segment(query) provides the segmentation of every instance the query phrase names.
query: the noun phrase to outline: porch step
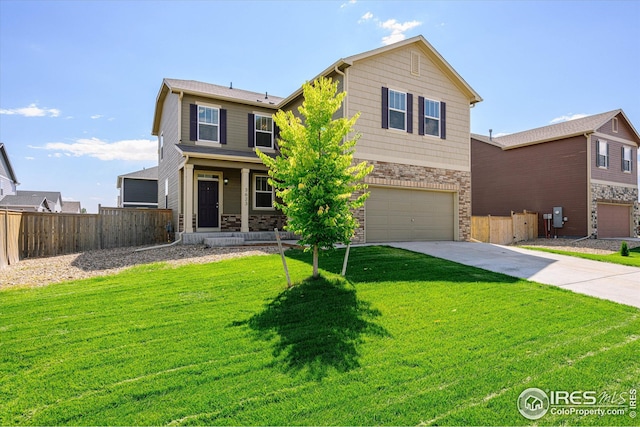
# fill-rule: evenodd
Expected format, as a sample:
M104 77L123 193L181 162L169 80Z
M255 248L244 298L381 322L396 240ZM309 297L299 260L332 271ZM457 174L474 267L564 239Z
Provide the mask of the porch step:
M242 245L242 242L276 242L275 232L271 231L262 231L260 232L221 232L191 233L186 233L182 234L182 244L205 244L205 239L227 239L231 238L236 239L242 239L241 243L233 243L233 245ZM282 240L296 240L299 238L293 233L285 231L281 231L280 236Z
M209 248L214 247L237 246L243 245L246 240L242 237L215 237L211 238L204 238L204 245Z

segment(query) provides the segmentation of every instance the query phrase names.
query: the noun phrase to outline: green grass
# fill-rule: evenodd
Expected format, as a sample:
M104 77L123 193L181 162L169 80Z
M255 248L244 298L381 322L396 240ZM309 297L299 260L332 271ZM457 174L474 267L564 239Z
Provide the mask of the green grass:
M638 385L640 374L640 310L406 251L384 247L352 248L346 281L335 274L341 270L343 251L321 258L322 280L305 280L311 271L309 254L288 251L289 269L297 287L284 291L285 280L279 256L254 257L209 264L172 268L159 264L132 268L118 275L53 285L44 288L0 291L0 425L403 425L533 425L516 410L517 396L529 386L548 390L588 390L621 394ZM626 416L567 416L546 414L535 425L635 425L637 421Z
M537 247L535 246L523 246L527 249L537 250L552 253L577 257L592 260L612 263L636 267L640 267L640 247L629 250L629 256L622 256L619 251L609 255L601 255L568 251Z

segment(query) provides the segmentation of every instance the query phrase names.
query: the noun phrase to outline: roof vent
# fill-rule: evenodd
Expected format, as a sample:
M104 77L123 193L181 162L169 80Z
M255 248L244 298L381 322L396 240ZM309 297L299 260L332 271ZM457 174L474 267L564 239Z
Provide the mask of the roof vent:
M233 89L233 86L231 81L230 84L229 89Z
M268 99L268 94L269 93L265 92L265 98L263 99Z
M489 138L491 142L492 140L492 131L494 130L490 129L489 130Z

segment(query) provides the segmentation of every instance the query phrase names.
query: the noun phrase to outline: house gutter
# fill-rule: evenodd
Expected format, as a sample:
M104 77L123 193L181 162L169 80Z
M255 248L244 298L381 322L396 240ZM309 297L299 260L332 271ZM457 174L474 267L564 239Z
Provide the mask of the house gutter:
M588 226L587 233L589 234L588 238L593 235L593 219L591 213L594 207L592 204L592 184L591 186L592 174L591 165L592 153L590 137L591 134L589 132L585 132L583 135L586 141L587 181L586 186L587 184L587 205L588 209L587 226Z

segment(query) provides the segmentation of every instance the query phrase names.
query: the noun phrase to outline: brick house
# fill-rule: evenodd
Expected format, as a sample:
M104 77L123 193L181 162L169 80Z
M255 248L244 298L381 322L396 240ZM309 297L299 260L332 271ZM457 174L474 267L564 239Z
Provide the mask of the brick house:
M483 100L421 35L394 44L338 60L319 74L339 81L339 89L348 92L339 114L349 117L360 111L356 129L361 135L355 154L355 162L365 160L374 165L374 172L366 178L372 195L357 215L361 224L353 241L378 242L403 240L466 240L470 238L471 194L470 106ZM255 153L255 147L277 156L277 131L270 116L279 109L295 111L302 102L302 89L284 98L189 80L164 79L157 97L152 132L158 138L159 156L158 169L159 207L173 209L177 230L189 233L217 233L225 231L259 231L282 227L286 218L272 207L274 193L267 181L266 169Z
M494 138L473 134L471 139L473 187L472 192L473 215L509 215L511 211L530 211L539 213L539 235L574 237L592 236L599 237L630 237L637 235L640 218L640 207L638 203L638 183L637 160L640 136L622 110L615 110L574 120ZM562 207L562 222L555 227L543 218L543 214L553 214L554 207Z

